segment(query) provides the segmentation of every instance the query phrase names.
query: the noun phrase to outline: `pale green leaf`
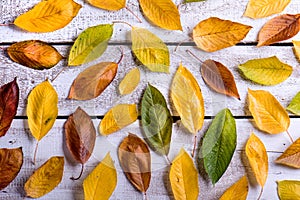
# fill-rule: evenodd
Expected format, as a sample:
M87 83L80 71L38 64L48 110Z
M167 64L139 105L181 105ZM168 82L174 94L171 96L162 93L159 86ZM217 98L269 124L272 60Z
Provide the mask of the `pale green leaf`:
M297 115L300 115L300 92L298 92L295 97L294 97L290 103L287 108L287 110Z
M278 187L278 193L280 200L300 200L300 181L294 180L283 180L281 181L277 181Z

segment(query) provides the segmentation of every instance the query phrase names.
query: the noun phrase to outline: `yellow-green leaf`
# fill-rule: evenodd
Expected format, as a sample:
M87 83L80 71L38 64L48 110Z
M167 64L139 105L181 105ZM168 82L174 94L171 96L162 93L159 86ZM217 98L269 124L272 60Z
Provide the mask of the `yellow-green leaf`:
M275 162L281 164L296 168L300 169L300 137L299 139L295 141L292 145L288 147L282 155L278 158L277 158Z
M169 73L170 59L169 51L167 46L166 45L162 40L152 33L146 29L133 27L131 32L132 46L132 50L135 55L142 64L149 68L149 70L157 72L162 72Z
M107 153L107 154L103 160L97 166L88 176L84 181L83 184L84 194L85 200L105 200L109 199L116 187L117 183L117 174L116 169L114 165L114 163L109 153Z
M249 188L248 187L248 180L246 176L243 176L241 179L226 190L219 200L246 200L247 198Z
M172 189L174 196L176 200L197 200L199 192L198 179L198 174L192 159L184 149L181 149L179 153L176 157L172 163L169 176Z
M300 92L298 92L295 97L294 97L290 103L287 108L287 110L297 115L300 115Z
M119 10L123 8L125 8L126 4L126 0L87 0L87 2L88 2L92 5L99 8L106 10L115 11Z
M277 181L278 187L278 193L280 200L300 200L300 181L294 180L283 180L281 181Z
M282 62L275 56L267 58L250 60L243 64L239 65L239 68L243 75L247 78L256 83L264 85L275 85L280 83L284 81L291 75L293 71L292 67Z
M125 95L129 94L135 90L135 89L138 85L140 81L140 72L138 68L135 68L129 71L125 76L121 82L119 86L119 91L121 95Z
M99 130L102 135L108 135L113 133L119 130L136 121L138 116L137 109L135 104L119 104L112 108L106 113L99 126Z
M71 21L77 14L81 7L81 5L76 3L72 0L43 0L36 5L33 9L19 16L14 22L15 25L27 31L32 32L51 32L60 29L64 27L71 22Z

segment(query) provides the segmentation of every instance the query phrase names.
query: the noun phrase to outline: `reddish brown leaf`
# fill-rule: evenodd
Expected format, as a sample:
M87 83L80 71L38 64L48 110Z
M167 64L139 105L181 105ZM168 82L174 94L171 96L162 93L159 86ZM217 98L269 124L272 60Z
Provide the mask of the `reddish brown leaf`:
M81 100L89 100L97 97L105 90L107 86L111 83L115 76L118 68L118 64L114 62L103 62L96 65L90 67L80 73L74 81L71 87L68 98L72 99Z
M1 190L8 186L15 178L18 174L20 170L23 163L23 154L21 146L20 148L10 149L0 149L0 190Z
M17 109L19 100L19 88L15 78L12 82L6 84L0 87L0 137L5 135L8 130L9 129L13 119L17 113Z
M299 32L300 28L299 24L300 22L300 14L295 15L285 14L284 15L278 16L272 19L265 24L260 31L258 37L258 45L256 46L263 46L267 45L292 38L294 36Z
M208 85L214 90L219 93L234 97L240 99L240 98L236 85L234 78L232 74L227 67L225 67L222 63L212 60L207 60L202 64L201 69L201 73L203 78L207 85Z
M118 150L118 155L121 166L126 176L131 183L140 191L144 193L146 192L149 186L151 177L151 159L149 149L145 142L141 139L135 135L130 133L121 143Z

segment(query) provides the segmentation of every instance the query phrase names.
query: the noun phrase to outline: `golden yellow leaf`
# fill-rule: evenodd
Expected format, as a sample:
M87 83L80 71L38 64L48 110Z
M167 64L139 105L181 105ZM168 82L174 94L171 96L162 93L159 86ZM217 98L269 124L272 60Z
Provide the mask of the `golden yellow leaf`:
M61 182L63 174L64 168L64 157L60 157L56 156L58 157L52 157L33 173L27 181L24 186L24 189L26 193L26 196L33 198L38 198L43 196L51 191Z
M77 14L81 7L81 5L76 3L72 0L43 0L36 5L33 9L23 14L16 18L14 22L15 25L27 31L32 32L51 32L62 28L66 26Z
M293 143L293 144L287 148L283 154L278 158L277 158L275 162L281 164L300 169L300 138Z
M119 91L121 95L125 95L129 94L135 90L135 89L138 85L140 81L140 72L138 68L135 68L129 71L125 76L121 82L119 86Z
M280 200L300 200L300 181L294 180L283 180L281 181L277 181L278 187L278 194L280 198Z
M254 90L248 89L248 91L249 109L251 113L258 128L261 130L271 134L277 134L283 132L287 130L290 124L290 120L287 112L271 93L267 91L261 90Z
M294 46L294 51L296 56L300 61L300 41L292 41Z
M125 7L126 5L126 0L87 0L90 4L94 6L105 10L116 11L121 9Z
M258 183L261 187L264 187L268 174L268 156L264 145L260 139L253 133L252 133L248 140L246 144L246 149L245 149L248 160L252 170Z
M243 39L244 39L252 27L247 25L227 20L220 19L216 17L211 17L202 21L194 27L193 32L193 39L196 44L198 48L208 52L213 52L225 48L232 46L236 44Z
M246 176L243 176L241 179L226 190L219 200L245 200L247 199L248 191L248 180Z
M116 187L117 183L117 174L116 169L114 165L114 163L109 153L107 153L107 154L103 160L97 166L88 176L85 180L84 179L83 185L85 200L105 200L109 199Z
M197 200L199 192L198 181L198 174L192 159L184 149L181 149L179 153L174 160L171 166L169 177L173 193L176 200Z
M244 16L246 16L254 19L266 17L268 16L282 12L290 2L292 0L249 0Z
M175 107L181 118L183 124L191 133L196 134L202 128L204 120L204 113L205 115L204 106L204 101L202 95L201 90L196 80L193 75L189 72L187 68L186 68L180 64L178 69L173 80L171 88L171 97Z
M137 109L135 104L119 104L112 108L107 112L102 120L99 125L99 130L102 135L108 135L119 130L136 121L138 116Z

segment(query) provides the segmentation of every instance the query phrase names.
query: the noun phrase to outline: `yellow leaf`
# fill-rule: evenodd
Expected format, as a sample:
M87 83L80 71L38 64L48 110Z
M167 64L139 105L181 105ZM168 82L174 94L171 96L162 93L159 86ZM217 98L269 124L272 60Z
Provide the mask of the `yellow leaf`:
M300 169L300 137L299 139L295 141L292 145L288 147L286 151L278 158L277 158L275 162L281 164Z
M179 153L176 157L171 166L169 177L173 193L176 200L197 200L199 192L198 181L198 174L193 162L193 161L186 151L182 148Z
M94 6L105 10L116 11L121 9L125 7L126 5L126 0L87 0L90 4Z
M121 129L132 123L137 120L138 115L136 105L134 104L119 104L111 109L106 113L99 126L99 130L102 135L108 135Z
M247 25L227 20L223 20L215 17L211 17L207 19L202 21L197 25L193 28L193 39L196 44L198 48L208 52L213 52L225 48L232 46L236 44L246 37L247 33L249 32L252 27Z
M109 199L115 189L115 188L117 184L117 173L115 168L114 163L109 153L107 153L107 154L103 160L98 165L88 176L84 181L83 184L85 200L105 200Z
M268 133L273 134L277 134L283 132L287 130L290 124L290 120L287 112L271 93L268 92L263 90L252 90L248 89L249 109L253 117L255 122L259 129Z
M38 198L43 196L51 191L61 182L63 174L64 168L64 157L52 157L33 173L27 181L24 186L24 189L26 193L26 196L33 198Z
M176 6L172 1L173 0L139 0L141 8L142 8L143 12L145 15L151 22L160 27L169 30L182 30L182 26L181 25L179 12Z
M300 181L294 180L283 180L281 181L277 181L278 187L278 194L280 198L280 200L300 200Z
M248 181L246 176L243 176L240 180L231 186L231 187L226 190L219 200L245 200L247 199L248 191Z
M264 145L260 139L254 134L252 133L248 140L246 144L246 154L249 161L249 163L253 172L258 183L261 187L264 187L268 174L268 156Z
M138 85L140 81L140 72L138 68L134 68L127 74L125 76L121 82L119 86L119 91L121 95L125 95L129 94L135 90L135 89Z
M55 90L50 83L46 80L38 85L33 89L29 95L28 99L27 112L29 128L33 136L39 141L45 136L52 127L55 121L58 114L58 106L57 108L58 100L58 96Z
M249 0L244 16L246 16L254 19L266 17L268 16L282 12L285 8L290 2L292 0Z
M297 58L300 59L300 41L292 41L294 46L294 51L296 55Z
M43 0L36 5L33 9L23 14L16 18L14 22L15 25L27 31L32 32L51 32L62 28L66 26L77 14L81 7L81 5L76 3L72 0Z
M201 90L196 80L193 75L189 72L187 68L183 67L181 63L178 69L173 80L171 88L171 97L175 107L181 118L183 124L191 133L196 134L202 128L204 120L204 113L205 115L204 106L204 101L202 95Z

